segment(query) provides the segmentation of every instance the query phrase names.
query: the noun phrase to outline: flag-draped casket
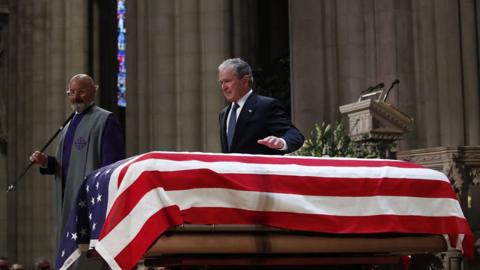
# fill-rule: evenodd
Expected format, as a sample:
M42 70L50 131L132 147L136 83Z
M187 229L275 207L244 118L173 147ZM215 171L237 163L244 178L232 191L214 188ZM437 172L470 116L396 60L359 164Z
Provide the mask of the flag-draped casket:
M101 168L87 177L78 194L76 207L71 213L69 222L64 230L57 257L57 268L67 267L79 256L82 245L94 248L113 269L130 269L143 255L152 243L167 230L181 224L258 224L293 230L338 234L363 234L392 233L444 235L453 248L462 250L468 255L472 254L473 242L472 233L446 176L439 172L405 161L373 159L324 158L169 152L150 152Z

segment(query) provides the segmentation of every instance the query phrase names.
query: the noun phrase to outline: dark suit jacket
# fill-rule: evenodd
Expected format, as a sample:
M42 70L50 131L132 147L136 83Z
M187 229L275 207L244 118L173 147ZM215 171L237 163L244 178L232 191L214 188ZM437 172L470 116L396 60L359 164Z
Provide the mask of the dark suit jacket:
M291 122L284 108L278 100L268 97L262 96L252 93L246 101L237 120L234 136L231 149L228 149L226 130L227 126L226 121L231 105L224 108L219 114L220 128L220 135L222 150L223 153L239 153L262 154L282 154L294 151L301 147L304 141L304 137L296 127ZM269 148L263 145L257 143L256 141L272 135L283 138L289 147L286 151L281 151Z

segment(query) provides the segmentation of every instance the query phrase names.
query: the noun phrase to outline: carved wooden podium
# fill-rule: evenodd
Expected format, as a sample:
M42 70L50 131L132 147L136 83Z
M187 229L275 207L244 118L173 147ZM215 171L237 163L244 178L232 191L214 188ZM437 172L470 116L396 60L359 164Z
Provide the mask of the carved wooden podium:
M390 158L395 159L395 154L392 150L392 144L397 140L405 133L412 130L414 121L411 117L402 112L391 104L384 102L386 95L384 90L381 90L363 95L356 102L345 105L339 107L341 113L347 115L349 120L349 136L353 141L368 142L374 142L381 154L380 155L381 158Z
M392 105L379 100L380 99L359 99L359 101L345 105L339 107L341 114L347 114L349 121L349 135L351 139L355 141L372 140L381 140L393 142L401 137L405 133L412 130L413 126L413 118L405 114Z

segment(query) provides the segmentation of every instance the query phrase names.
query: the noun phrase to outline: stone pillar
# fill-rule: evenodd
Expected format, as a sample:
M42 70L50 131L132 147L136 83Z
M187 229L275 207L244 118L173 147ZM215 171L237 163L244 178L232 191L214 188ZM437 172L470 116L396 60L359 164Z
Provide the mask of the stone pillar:
M361 1L351 0L325 1L306 0L302 1L290 1L291 69L292 112L295 122L304 132L312 128L315 122L333 122L340 118L337 109L339 105L354 102L363 90L382 81L388 88L393 80L398 78L401 82L391 93L387 101L413 117L417 126L400 144L401 149L428 147L444 145L477 145L480 139L478 76L478 65L479 51L476 42L480 28L480 23L476 16L475 8L479 9L474 0L451 1L447 0L367 0Z
M453 1L412 1L413 18L415 23L414 32L414 51L416 55L415 67L417 79L415 87L420 95L417 104L418 131L424 134L424 146L429 147L443 145L465 145L463 133L464 129L463 104L462 68L461 31L459 18L458 3Z
M3 97L7 96L8 90L7 84L9 67L8 56L8 28L9 10L8 6L0 1L0 82L4 82L0 86L0 96ZM8 142L7 108L7 100L1 97L0 102L0 178L0 192L3 193L4 189L7 185L7 163L8 158L7 147ZM8 250L7 243L7 226L8 222L7 213L7 197L3 195L0 198L0 254L6 255Z
M232 2L219 0L191 0L181 1L164 0L160 1L127 1L127 107L126 111L127 127L127 154L132 155L154 150L168 150L216 152L220 150L218 118L218 113L224 105L224 100L218 85L218 65L228 56L232 46L229 34L233 26L230 18Z
M466 141L465 143L469 145L480 145L480 123L479 116L480 101L479 82L478 78L479 74L478 57L480 50L477 42L480 30L480 23L479 19L480 5L478 1L472 0L459 1L460 13L460 25L462 58L461 59L462 67L463 97L464 113L465 117L464 124L465 132L464 136Z
M334 107L356 101L361 91L380 82L388 84L399 77L397 58L405 56L405 50L398 52L398 43L407 43L409 39L398 41L397 36L409 36L404 32L409 28L402 25L406 8L392 0L382 1L354 1L350 0L334 1L320 1L290 1L292 94L293 112L296 121L302 130L308 130L312 128L314 123L323 121L332 122L339 119L340 115ZM389 99L396 99L396 94L392 94ZM405 61L410 60L407 56Z
M312 128L314 123L323 121L334 122L340 118L338 111L335 107L356 101L361 91L380 82L384 82L387 86L397 78L401 80L406 89L403 94L408 97L413 73L411 69L412 55L405 47L411 43L411 22L407 20L410 8L408 2L391 0L383 1L356 1L352 0L330 1L290 1L292 98L294 120L302 130L308 130ZM388 100L395 103L398 99L397 93L393 91Z
M228 22L226 36L229 42L228 53L230 57L239 57L248 62L253 67L257 66L258 57L257 53L259 49L257 28L258 22L258 0L231 0L229 1L224 1L228 10L225 19Z
M334 122L338 117L337 109L339 105L349 103L354 100L339 102L340 94L338 81L339 73L337 68L338 62L337 31L336 10L337 1L323 1L307 0L305 1L289 1L290 21L290 38L291 86L292 118L296 125L300 129L307 135L309 130L313 128L314 123L323 121ZM336 106L335 110L331 109Z

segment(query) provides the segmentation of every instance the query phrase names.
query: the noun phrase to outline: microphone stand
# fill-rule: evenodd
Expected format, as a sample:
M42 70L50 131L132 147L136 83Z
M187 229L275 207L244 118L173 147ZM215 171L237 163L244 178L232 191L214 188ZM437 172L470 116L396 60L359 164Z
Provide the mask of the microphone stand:
M383 102L385 102L389 94L389 93L394 86L399 83L399 80L397 79L394 81L393 81L390 87L387 91L384 97L383 98Z
M46 149L50 144L58 135L63 129L68 122L72 119L75 114L75 110L65 121L59 128L56 132L49 140L40 151L40 152L44 152ZM34 163L32 160L28 165L16 180L16 181L7 188L6 193L7 193L13 190L18 184L23 177L32 166Z

